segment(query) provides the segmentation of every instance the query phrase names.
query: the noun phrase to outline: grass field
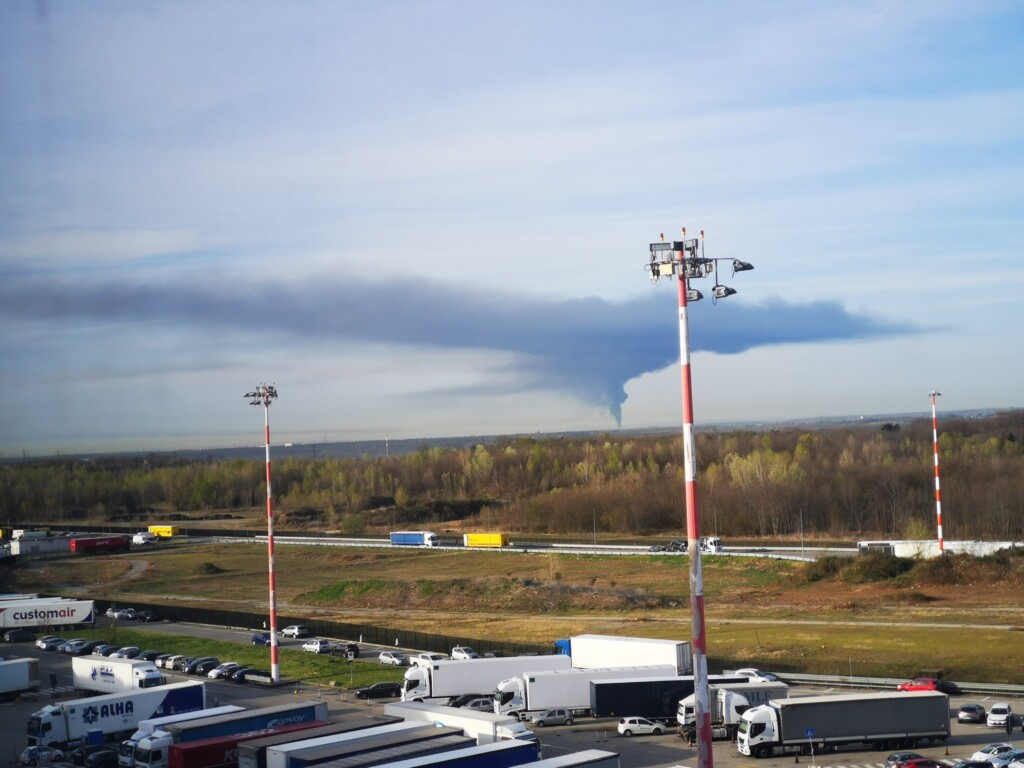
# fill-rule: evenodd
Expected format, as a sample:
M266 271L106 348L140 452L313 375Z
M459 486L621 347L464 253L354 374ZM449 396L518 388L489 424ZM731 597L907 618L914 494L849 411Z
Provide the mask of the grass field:
M711 670L740 664L825 674L904 677L926 670L942 670L951 679L1024 683L1024 557L974 558L955 556L940 564L867 561L823 562L814 566L759 558L706 557L703 562ZM589 632L683 639L690 638L688 559L668 556L605 557L540 554L279 546L276 553L278 608L293 613L418 631L543 644L560 637ZM68 560L19 569L10 591L52 591L121 601L188 601L215 607L228 605L267 610L266 548L255 544L212 544L159 549L114 557Z

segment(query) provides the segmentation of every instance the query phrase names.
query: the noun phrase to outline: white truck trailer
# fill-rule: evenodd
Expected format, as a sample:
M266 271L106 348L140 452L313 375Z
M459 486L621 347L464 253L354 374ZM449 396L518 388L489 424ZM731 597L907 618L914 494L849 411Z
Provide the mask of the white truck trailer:
M500 681L527 671L545 671L571 668L571 661L568 656L550 655L470 659L466 660L438 660L427 665L410 667L404 674L402 700L412 702L444 701L463 694L478 692L485 695L491 693Z
M590 712L591 700L591 681L603 679L633 679L663 677L674 674L675 666L663 665L628 667L612 667L600 669L568 669L545 672L529 672L501 681L495 689L495 713L509 715L524 719L528 714L554 708L566 708L578 713Z
M23 658L0 662L0 699L14 699L21 693L36 689L40 686L39 660L32 658Z
M244 707L232 705L227 705L212 708L148 719L139 722L134 733L127 739L121 742L119 749L118 765L124 768L131 768L135 765L134 756L135 747L142 739L150 737L164 726L172 725L177 723L211 717L243 711Z
M586 634L556 641L557 652L571 657L573 667L589 669L621 666L669 664L675 668L674 675L692 674L692 650L690 642L652 638Z
M69 628L74 625L89 624L94 623L94 602L90 600L75 600L59 598L37 598L23 601L17 600L4 602L0 611L0 630L20 628L47 627L55 629Z
M448 727L461 728L466 735L476 738L478 745L512 739L537 742L536 735L523 724L513 717L463 709L422 703L409 702L403 703L385 704L384 711L385 715L401 717L406 721L419 721L433 723Z
M772 701L789 697L789 687L786 683L780 682L740 683L717 683L709 686L710 717L713 737L721 739L734 739L742 714L749 709ZM695 711L695 694L690 694L679 701L677 715L680 736L689 736L693 729L696 718Z
M135 731L140 721L160 716L203 709L205 705L205 685L201 682L186 682L68 701L46 706L29 717L27 727L27 746L45 745L63 748L83 743L92 732L100 732L105 740L121 739Z
M949 698L940 692L887 692L883 693L803 697L779 700L749 709L741 716L737 744L740 754L766 759L779 751L785 753L830 751L844 746L859 745L878 750L912 749L921 741L946 742L950 735Z
M99 656L84 655L72 657L73 684L76 689L104 693L114 693L154 687L166 684L166 679L151 661L128 659L115 659Z

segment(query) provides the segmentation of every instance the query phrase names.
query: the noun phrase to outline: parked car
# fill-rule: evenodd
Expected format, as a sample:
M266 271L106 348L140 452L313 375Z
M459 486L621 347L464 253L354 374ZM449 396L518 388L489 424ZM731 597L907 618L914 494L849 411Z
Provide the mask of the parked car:
M544 727L550 725L573 725L572 711L564 708L555 708L549 709L542 713L536 714L531 717L531 723L540 727Z
M961 706L958 712L957 718L959 723L986 723L986 710L984 706L976 703L966 703Z
M897 688L898 691L936 691L945 693L948 695L958 695L962 692L954 682L932 678L916 678L900 684Z
M159 655L153 660L156 667L161 668L169 669L172 667L167 663L174 658L174 654L165 653Z
M470 693L464 694L452 698L447 702L447 706L458 708L462 707L469 702L482 697L486 696L486 694L480 693Z
M923 757L923 756L915 752L905 751L901 751L890 754L885 761L886 768L896 768L902 763L909 760L919 759Z
M438 661L445 660L447 657L439 653L419 653L410 656L410 661L411 665L429 667L433 662Z
M141 651L141 649L135 646L129 646L127 647L123 647L116 651L110 654L110 658L116 658L133 659L137 657Z
M948 768L945 764L930 758L921 757L905 761L899 764L899 768Z
M155 661L159 656L164 655L162 651L156 650L146 650L141 652L140 652L136 658L140 660L151 661L155 662Z
M170 669L177 671L186 672L190 664L195 661L196 657L190 657L185 655L181 655L173 659Z
M310 636L310 630L304 625L291 625L284 628L281 633L284 637L299 638L304 638Z
M768 672L764 672L755 668L743 668L731 673L740 676L744 676L750 679L751 682L776 682L780 679L775 675Z
M252 635L251 640L252 644L255 645L267 646L271 644L271 637L269 632L257 632Z
M154 622L159 621L158 616L151 610L146 609L146 610L137 611L134 618L136 621L145 622Z
M966 760L961 760L955 763L951 768L991 768L991 764L986 761L964 759Z
M226 662L215 666L206 673L207 677L211 679L221 679L227 677L236 670L242 667L241 663L233 662Z
M308 652L320 654L330 654L335 650L335 646L331 641L324 639L311 639L302 644L302 651Z
M118 751L111 746L113 745L107 745L106 749L96 751L86 757L84 763L85 768L116 768L118 764Z
M93 654L109 657L120 650L121 650L121 646L112 644L108 645L102 644L95 649Z
M484 658L502 658L514 656L516 654L500 650L492 651L486 652L481 656Z
M75 638L73 639L66 639L63 644L56 646L54 650L64 653L69 653L73 654L75 650L87 641L83 638Z
M43 746L33 746L27 748L20 753L18 761L21 765L30 766L46 766L52 763L64 760L64 753L60 750L55 748Z
M1016 751L1017 748L1011 744L1005 743L994 743L988 745L972 754L969 759L973 761L982 761L989 762L991 760Z
M111 616L111 618L119 620L134 620L137 612L134 608L128 607L123 607L125 608L116 609Z
M396 666L409 666L409 658L405 653L397 651L384 651L379 654L378 659L379 663L384 664L388 664Z
M197 674L204 674L220 663L217 657L197 657L190 662L184 670L186 674L194 675ZM200 667L205 665L206 669L200 670Z
M617 729L618 733L623 736L628 737L635 735L662 735L665 731L665 726L660 723L652 721L642 717L630 717L621 719L618 724Z
M112 745L104 743L95 745L84 745L74 748L67 756L74 765L84 765L87 757L92 754L99 751L110 750Z
M453 660L466 660L480 658L479 654L475 650L468 646L457 646L452 649L451 658Z
M18 642L31 642L36 640L36 635L29 630L21 629L12 629L4 632L4 638L5 642L13 643Z
M341 649L343 655L347 656L351 655L352 658L359 658L360 654L360 649L357 643L344 643Z
M988 761L993 768L1006 768L1015 763L1024 762L1024 751L1016 748L1012 751L989 759Z
M989 710L986 720L986 726L993 727L1006 728L1008 718L1012 718L1013 713L1011 705L1006 702L998 702L993 704Z
M357 698L362 699L391 698L397 698L401 695L402 689L400 684L396 682L377 682L367 687L356 690L355 694Z
M36 639L35 642L36 647L41 649L48 650L47 645L52 642L57 641L63 641L63 638L53 635L44 635Z
M461 708L465 710L494 713L494 700L492 696L485 696L472 699L462 706Z
M238 683L246 683L249 675L257 675L270 677L269 673L250 667L242 666L232 672L224 679L229 679L233 682Z

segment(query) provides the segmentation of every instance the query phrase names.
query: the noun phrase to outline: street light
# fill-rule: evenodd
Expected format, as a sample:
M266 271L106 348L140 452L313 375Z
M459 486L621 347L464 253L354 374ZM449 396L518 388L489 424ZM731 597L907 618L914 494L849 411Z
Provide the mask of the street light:
M251 405L264 407L265 417L265 444L266 466L267 510L269 591L270 648L271 656L271 676L276 685L280 679L278 651L276 597L276 590L274 566L273 514L271 476L270 448L269 406L278 396L275 385L260 384L254 391L248 392L243 396L249 399Z
M697 467L693 431L693 413L687 316L687 303L704 298L701 292L689 285L689 280L709 277L718 272L718 261L732 261L733 272L753 270L752 264L734 259L707 258L704 254L702 230L699 239L686 239L686 231L683 227L683 240L665 243L663 234L661 241L650 244L650 258L646 268L654 282L663 277L677 276L678 290L680 353L682 388L683 422L682 427L684 454L686 514L690 571L690 592L695 698L695 721L698 768L713 768L712 738L709 701L707 662L707 647L700 545L700 522L696 481ZM717 277L712 291L713 301L735 295L735 290L719 283Z
M936 512L937 522L937 536L939 553L943 555L944 547L941 506L940 479L939 460L939 453L937 431L936 397L941 396L941 392L933 391L929 393L932 404L933 438L935 481Z

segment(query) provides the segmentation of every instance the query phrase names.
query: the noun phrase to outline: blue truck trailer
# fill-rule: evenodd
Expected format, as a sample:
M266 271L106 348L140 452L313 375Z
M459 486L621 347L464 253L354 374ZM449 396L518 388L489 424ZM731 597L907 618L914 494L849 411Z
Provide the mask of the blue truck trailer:
M436 533L428 531L400 531L390 533L390 542L393 545L410 546L433 547L438 545L438 537Z
M388 764L388 768L505 768L537 762L540 755L539 743L513 739L480 745L473 747L393 762Z

